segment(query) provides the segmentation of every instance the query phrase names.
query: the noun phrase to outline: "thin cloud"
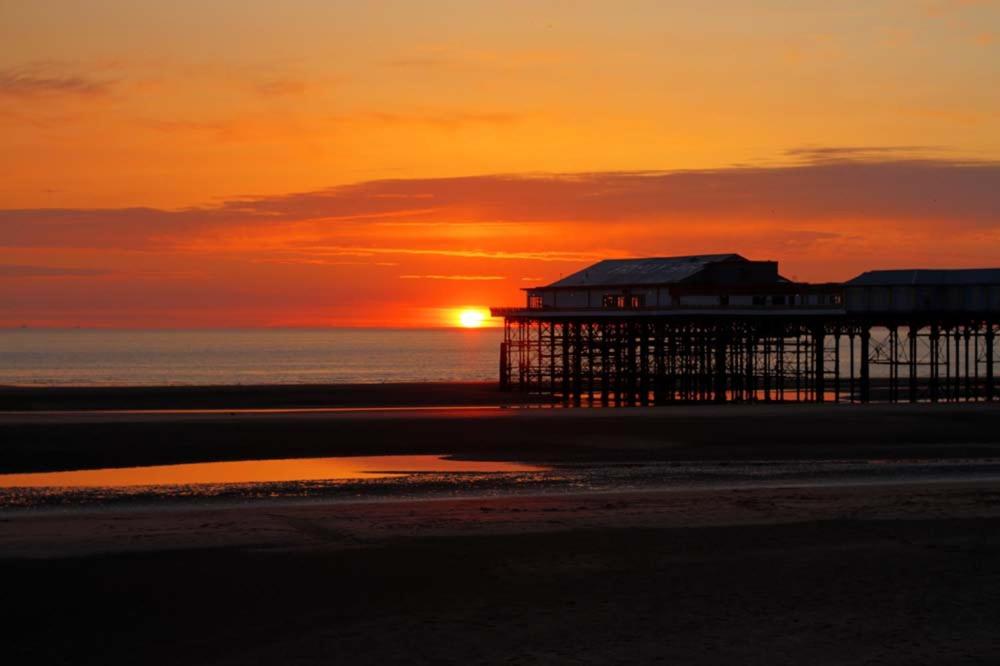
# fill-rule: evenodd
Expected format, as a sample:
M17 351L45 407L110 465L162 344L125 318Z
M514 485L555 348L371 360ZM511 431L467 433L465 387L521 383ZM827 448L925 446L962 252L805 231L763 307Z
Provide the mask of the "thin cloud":
M944 148L937 146L915 146L807 146L794 148L785 151L785 155L809 164L816 164L854 162L863 162L926 158L927 154L941 151Z
M381 254L452 257L457 258L492 259L503 260L528 260L546 262L577 262L602 257L602 253L576 252L550 252L546 251L534 252L527 251L521 252L469 250L433 249L382 247L372 247L358 248L342 247L330 248L321 246L309 248L309 252L318 254L331 253L335 255L350 254L361 256L366 255Z
M42 209L0 210L0 245L10 247L93 247L210 253L225 245L232 249L370 255L415 254L491 259L530 259L542 261L585 261L616 247L609 241L598 247L581 247L570 237L551 236L547 243L564 251L524 251L508 246L497 252L478 238L472 248L455 249L444 231L439 245L426 233L414 247L371 236L386 220L444 230L450 225L476 226L535 225L557 235L559 226L598 225L601 230L590 238L610 236L619 228L631 238L666 232L704 237L710 228L724 228L729 236L777 231L798 243L830 240L809 233L833 233L848 222L865 224L871 235L887 229L925 232L946 227L954 234L1000 229L1000 163L951 160L930 157L898 158L900 152L915 152L918 147L806 147L790 151L801 163L668 172L608 172L565 174L490 175L453 178L380 180L279 196L235 199L218 205L175 210L144 208L116 209Z
M0 265L0 278L64 278L97 277L109 275L110 271L99 269L67 267L38 266L34 265Z
M441 274L405 274L398 276L402 279L425 280L440 280L463 281L494 281L507 279L503 276L491 275L463 275L457 274L453 275Z
M49 73L33 68L8 68L0 71L0 95L9 97L24 98L51 95L68 95L82 97L98 97L111 93L111 85L108 81L100 80L77 74L59 74Z

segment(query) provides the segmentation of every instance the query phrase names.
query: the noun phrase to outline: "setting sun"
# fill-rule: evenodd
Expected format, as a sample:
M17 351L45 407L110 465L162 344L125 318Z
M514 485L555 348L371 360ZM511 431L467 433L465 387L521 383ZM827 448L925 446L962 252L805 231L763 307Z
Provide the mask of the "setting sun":
M466 328L478 328L483 326L489 318L489 311L484 308L465 308L458 311L458 322L461 327Z

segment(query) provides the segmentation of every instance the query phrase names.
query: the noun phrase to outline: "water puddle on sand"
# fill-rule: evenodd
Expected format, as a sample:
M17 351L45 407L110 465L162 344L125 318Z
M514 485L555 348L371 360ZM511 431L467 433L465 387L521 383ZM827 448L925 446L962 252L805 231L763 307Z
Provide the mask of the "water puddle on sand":
M454 460L435 455L407 455L401 456L380 456L286 459L202 463L88 470L0 475L0 488L103 488L208 484L252 483L393 478L415 473L489 473L506 472L521 473L547 471L545 467L508 462Z

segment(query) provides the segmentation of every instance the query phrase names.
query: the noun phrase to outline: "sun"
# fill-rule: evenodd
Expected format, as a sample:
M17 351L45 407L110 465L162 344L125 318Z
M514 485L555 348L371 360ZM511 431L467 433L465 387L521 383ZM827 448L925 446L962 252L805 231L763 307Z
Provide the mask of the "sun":
M488 313L485 309L479 308L464 308L458 311L457 318L459 326L463 328L478 328L483 326L487 322Z

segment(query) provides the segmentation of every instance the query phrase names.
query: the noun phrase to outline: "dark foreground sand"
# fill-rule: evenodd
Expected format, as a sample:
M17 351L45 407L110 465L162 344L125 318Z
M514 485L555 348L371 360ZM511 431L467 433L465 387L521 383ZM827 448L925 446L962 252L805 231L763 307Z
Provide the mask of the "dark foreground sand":
M688 664L999 663L1000 654L1000 483L958 480L948 483L610 492L602 493L294 505L263 500L239 506L84 507L66 511L0 511L0 617L6 663L87 664L683 663ZM0 415L0 470L17 471L272 457L429 453L553 462L590 461L917 459L1000 457L1000 410L987 405L850 407L792 405L635 410L485 409L182 414L44 413Z
M184 664L472 663L899 664L997 663L1000 658L1000 487L971 483L942 485L672 492L278 507L272 506L156 512L138 511L8 517L0 524L4 601L1 607L7 663Z

